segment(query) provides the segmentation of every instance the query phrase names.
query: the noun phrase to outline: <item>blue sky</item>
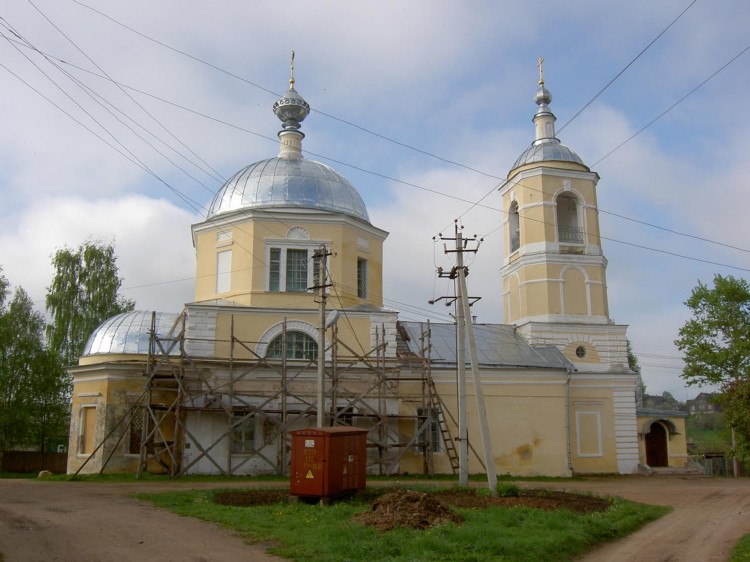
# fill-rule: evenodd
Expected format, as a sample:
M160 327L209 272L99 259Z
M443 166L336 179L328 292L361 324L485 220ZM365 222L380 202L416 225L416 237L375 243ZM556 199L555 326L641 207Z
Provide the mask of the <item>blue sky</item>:
M708 283L716 273L746 276L750 266L747 212L750 202L746 161L750 148L746 93L750 86L750 55L747 35L750 7L745 0L603 3L590 0L559 3L412 1L241 2L57 0L8 0L3 9L0 67L0 263L11 283L22 286L41 304L52 273L48 260L56 248L94 238L115 242L127 295L142 309L178 310L192 298L194 257L189 230L224 179L245 165L276 154L278 122L270 109L277 95L286 91L290 50L296 50L295 85L315 110L303 124L305 155L332 165L356 186L367 203L373 223L391 233L385 245L385 300L406 319L447 319L445 307L430 307L426 301L451 289L435 279L435 266L451 264L431 239L460 216L468 234L488 235L471 266L470 293L484 298L474 307L480 322L501 322L499 267L503 261L500 201L495 189L519 154L532 142L538 56L545 57L544 73L561 139L601 175L598 192L612 319L627 325L650 392L670 391L681 400L699 391L683 387L677 350L671 344L688 315L683 303L699 279ZM190 178L93 100L110 102L122 121L132 120L187 156L169 156L196 179ZM578 117L567 121L687 8L684 14ZM155 175L144 172L64 113L63 109L121 150L132 151ZM624 146L597 162L742 52L737 59ZM65 62L62 67L92 91L91 97L20 39ZM736 250L622 219L611 213L740 248ZM104 78L89 58L129 91L140 107ZM196 58L191 58L140 36L113 20ZM216 171L207 174L192 165L199 157ZM489 193L480 208L450 198L477 201ZM189 205L164 183L196 202Z

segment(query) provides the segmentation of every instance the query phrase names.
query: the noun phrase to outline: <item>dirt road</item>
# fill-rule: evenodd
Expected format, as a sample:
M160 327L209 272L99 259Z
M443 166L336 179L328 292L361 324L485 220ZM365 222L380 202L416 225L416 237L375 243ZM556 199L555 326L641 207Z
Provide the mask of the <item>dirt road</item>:
M742 535L750 533L750 481L746 479L718 479L694 477L657 476L653 477L627 477L597 478L565 483L539 483L536 487L564 489L570 491L590 491L603 495L614 495L644 503L673 506L674 510L669 514L653 522L626 538L603 546L582 559L587 562L689 562L726 561L732 549Z
M282 561L265 553L267 545L252 545L213 524L175 515L129 497L132 493L204 487L220 487L216 484L207 485L178 483L174 484L116 484L0 479L0 550L5 562L56 561L62 562L159 561L191 562L216 561Z
M133 499L129 494L171 489L247 487L249 482L200 484L186 482L119 484L0 479L0 550L6 562L25 561L236 561L280 561L266 553L266 545L251 545L212 524L177 516ZM564 489L571 491L590 491L604 495L616 495L641 502L673 506L673 512L623 540L604 546L586 557L586 561L649 562L682 561L723 561L739 538L750 531L750 481L743 479L684 478L660 476L596 478L566 482L521 483L522 486Z

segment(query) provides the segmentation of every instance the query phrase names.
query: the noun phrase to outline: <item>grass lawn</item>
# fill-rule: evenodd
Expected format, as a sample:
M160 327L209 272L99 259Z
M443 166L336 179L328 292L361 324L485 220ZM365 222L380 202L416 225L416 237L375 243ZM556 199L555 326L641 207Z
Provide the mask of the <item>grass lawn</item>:
M733 550L730 556L730 562L746 562L750 561L750 534L747 534L740 540Z
M216 522L239 533L251 541L269 541L277 544L270 551L275 554L295 560L355 561L411 561L446 560L464 561L497 560L529 561L552 560L559 561L570 560L599 543L625 536L647 523L667 513L669 508L634 503L617 498L607 511L579 515L568 510L552 511L522 507L490 507L482 509L453 509L465 519L462 525L448 524L421 531L403 528L381 532L352 521L353 516L370 508L370 503L356 499L338 502L330 506L280 503L266 506L240 507L219 505L213 501L214 494L220 490L194 491L153 494L139 494L139 498L179 514ZM408 486L428 492L426 487Z

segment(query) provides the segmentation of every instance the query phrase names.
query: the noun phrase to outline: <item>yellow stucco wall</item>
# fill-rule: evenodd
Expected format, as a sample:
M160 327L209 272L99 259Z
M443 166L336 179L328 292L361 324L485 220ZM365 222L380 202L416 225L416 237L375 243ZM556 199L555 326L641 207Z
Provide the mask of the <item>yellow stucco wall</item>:
M591 316L605 318L609 316L605 273L606 261L597 257L601 254L596 193L597 176L583 166L570 163L550 162L541 167L537 164L522 167L513 171L502 189L503 209L510 214L513 206L518 205L518 228L520 236L520 248L511 252L511 232L506 237L506 263L503 269L504 321L509 324L518 323L528 318L548 318L552 316L581 317ZM568 243L558 236L558 201L561 196L576 198L576 225L584 230L583 244ZM546 259L540 259L539 255L546 255Z
M234 358L255 358L248 348L257 353L257 346L262 340L267 344L269 330L277 331L281 329L281 325L286 321L288 329L300 330L297 323L305 323L309 328L309 335L316 339L319 322L318 310L314 310L307 313L303 311L292 312L254 309L245 313L238 311L217 314L215 357L230 358L230 345L232 333L243 345L235 344L234 351ZM369 351L371 323L369 315L347 313L346 321L342 321L337 324L339 340L359 352L364 345ZM347 355L347 351L340 349L340 355Z
M375 306L382 306L382 246L387 233L374 227L351 220L309 221L294 217L275 220L259 217L250 217L227 223L215 224L209 222L194 226L194 241L196 252L196 281L195 302L203 302L219 298L250 306L316 308L312 293L267 292L269 248L275 245L296 246L312 249L324 243L332 255L328 256L327 263L330 278L336 286L336 297L342 307L365 303ZM217 292L217 253L231 251L231 272L229 291ZM359 298L357 294L357 258L367 259L367 298ZM286 238L295 228L303 228L309 235L309 240L297 240Z
M525 476L547 475L554 476L569 476L566 433L565 376L563 372L555 375L527 374L526 380L518 379L518 373L504 373L484 377L483 390L493 451L494 462L498 473ZM467 408L469 441L484 461L481 433L473 384L469 374L467 390ZM437 391L456 420L458 415L455 375L436 375ZM423 461L421 455L412 452L405 455L401 462L401 472L422 472ZM451 473L448 456L442 452L434 455L435 473ZM484 469L474 453L469 453L469 473L483 473ZM402 415L415 415L417 405L401 402ZM407 434L415 432L415 421L402 421L401 432ZM458 435L458 427L449 422L450 432L454 440ZM402 385L401 392L408 393L416 391L407 385Z

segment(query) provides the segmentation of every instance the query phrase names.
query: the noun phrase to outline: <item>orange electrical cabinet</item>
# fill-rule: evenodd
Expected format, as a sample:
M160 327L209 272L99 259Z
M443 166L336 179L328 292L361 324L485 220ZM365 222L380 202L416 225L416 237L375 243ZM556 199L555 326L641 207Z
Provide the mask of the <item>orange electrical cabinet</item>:
M291 432L291 449L290 494L294 496L307 496L328 497L365 488L366 482L366 436L368 431L364 429L338 426L334 427L304 429Z

